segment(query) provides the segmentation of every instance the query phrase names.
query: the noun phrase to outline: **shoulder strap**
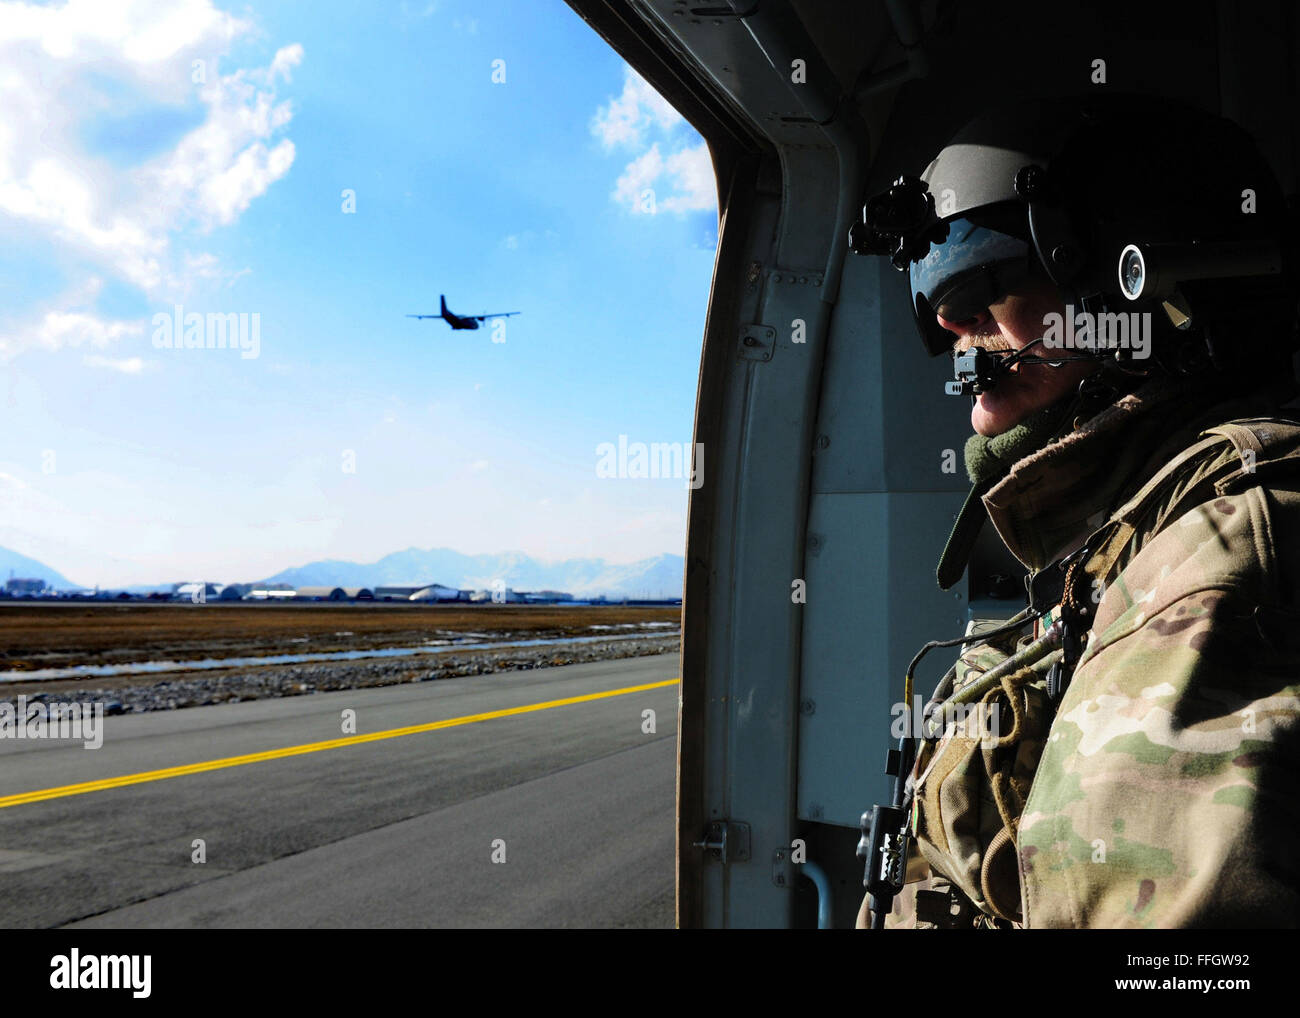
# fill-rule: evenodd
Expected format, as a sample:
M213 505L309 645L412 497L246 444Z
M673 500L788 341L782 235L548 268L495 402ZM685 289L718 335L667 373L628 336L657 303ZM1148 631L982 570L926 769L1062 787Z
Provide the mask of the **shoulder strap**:
M1281 418L1253 418L1229 422L1202 432L1198 441L1183 451L1158 471L1077 550L1030 579L1031 602L1041 608L1059 592L1061 631L1064 650L1062 661L1049 678L1049 694L1056 703L1069 680L1080 650L1079 637L1091 627L1093 616L1091 598L1079 586L1097 580L1106 582L1134 539L1139 524L1154 510L1162 513L1161 527L1215 495L1221 496L1268 482L1287 473L1300 474L1300 422ZM1179 492L1178 485L1191 479L1198 469L1206 469L1205 475ZM1224 458L1225 443L1230 443L1237 456Z
M1090 577L1106 580L1132 540L1138 525L1154 509L1159 508L1168 521L1215 495L1222 496L1267 483L1286 474L1300 474L1300 422L1281 418L1253 418L1229 422L1203 431L1199 440L1165 465L1097 531L1084 543L1092 552L1083 568ZM1176 485L1190 476L1197 468L1213 460L1215 452L1222 453L1224 444L1230 442L1235 454L1183 492L1173 495Z
M1215 482L1216 493L1220 495L1235 493L1250 487L1272 483L1276 478L1300 471L1300 421L1274 417L1245 419L1229 422L1208 430L1205 434L1219 434L1231 440L1238 453L1241 468Z

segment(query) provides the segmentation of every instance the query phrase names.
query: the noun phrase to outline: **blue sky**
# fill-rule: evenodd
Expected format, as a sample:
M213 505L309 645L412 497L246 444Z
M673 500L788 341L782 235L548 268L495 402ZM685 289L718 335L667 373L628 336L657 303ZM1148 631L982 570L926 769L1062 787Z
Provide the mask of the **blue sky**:
M43 5L0 3L0 397L7 440L0 447L0 545L41 560L81 584L119 585L188 579L251 580L321 557L367 561L406 547L446 546L469 553L517 549L545 560L591 555L622 563L683 548L687 489L685 480L597 476L600 443L689 443L702 330L717 236L712 166L697 135L559 0L444 0L403 3L289 3L228 7L205 0L93 0ZM258 316L258 344L244 349L160 348L157 324L179 304L185 313ZM437 312L440 292L458 314L519 310L504 331L452 332L444 322L407 319L406 312Z

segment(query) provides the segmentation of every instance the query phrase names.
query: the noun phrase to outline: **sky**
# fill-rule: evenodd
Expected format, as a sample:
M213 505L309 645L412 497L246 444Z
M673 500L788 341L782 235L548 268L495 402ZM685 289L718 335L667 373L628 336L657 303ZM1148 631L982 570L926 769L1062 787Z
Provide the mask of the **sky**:
M611 448L671 442L689 453L702 334L716 244L716 192L711 162L701 137L560 0L266 3L232 6L206 0L73 0L43 5L0 1L0 547L36 558L79 584L113 586L186 580L250 581L320 558L368 561L408 547L449 547L469 554L517 550L546 561L593 556L618 564L683 550L689 478L649 476ZM472 333L406 314L438 312L441 293L456 314L520 311Z

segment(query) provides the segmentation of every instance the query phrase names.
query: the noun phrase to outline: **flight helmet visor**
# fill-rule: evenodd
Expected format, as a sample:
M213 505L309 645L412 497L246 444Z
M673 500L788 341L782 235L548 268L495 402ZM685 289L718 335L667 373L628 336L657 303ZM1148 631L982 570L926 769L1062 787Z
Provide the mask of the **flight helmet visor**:
M985 217L964 216L945 221L923 257L908 264L908 276L915 321L929 355L936 356L949 350L958 337L937 323L937 315L953 323L968 320L1018 289L1032 278L1042 278L1032 244L1028 241L1026 228L1005 217L997 217L996 225Z

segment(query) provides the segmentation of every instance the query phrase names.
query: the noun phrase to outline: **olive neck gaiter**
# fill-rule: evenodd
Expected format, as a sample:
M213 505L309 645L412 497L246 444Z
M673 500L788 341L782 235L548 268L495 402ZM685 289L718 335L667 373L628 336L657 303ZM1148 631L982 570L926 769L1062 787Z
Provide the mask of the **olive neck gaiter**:
M1072 393L1050 406L1035 413L1014 428L995 436L971 435L965 444L965 464L969 478L975 486L1005 476L1015 462L1043 448L1061 435L1067 426L1073 423L1075 410L1082 401L1076 394Z
M1055 441L1073 422L1084 401L1078 394L1072 393L1050 406L1035 413L1014 428L995 436L971 435L965 445L965 466L973 486L959 513L938 565L937 580L941 589L948 590L961 578L987 516L982 497L1010 471L1013 464Z

